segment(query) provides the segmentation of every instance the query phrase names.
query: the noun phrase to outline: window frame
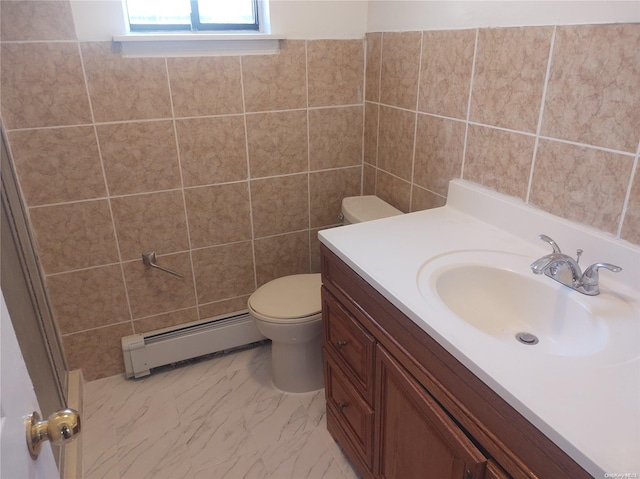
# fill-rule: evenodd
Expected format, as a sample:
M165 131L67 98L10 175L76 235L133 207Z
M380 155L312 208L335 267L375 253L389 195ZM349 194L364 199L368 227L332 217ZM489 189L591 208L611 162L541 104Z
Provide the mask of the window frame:
M127 19L129 31L133 33L168 32L239 32L259 32L261 29L261 24L259 0L252 0L254 16L254 23L247 24L227 23L204 23L200 21L199 8L199 0L190 0L191 9L190 20L190 24L132 24L127 10Z

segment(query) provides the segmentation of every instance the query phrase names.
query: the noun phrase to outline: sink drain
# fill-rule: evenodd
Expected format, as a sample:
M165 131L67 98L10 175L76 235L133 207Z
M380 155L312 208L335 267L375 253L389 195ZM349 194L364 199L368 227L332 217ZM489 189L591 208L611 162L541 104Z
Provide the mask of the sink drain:
M534 335L530 333L525 332L521 332L516 334L516 339L520 342L527 345L534 345L538 343L539 342L538 338Z

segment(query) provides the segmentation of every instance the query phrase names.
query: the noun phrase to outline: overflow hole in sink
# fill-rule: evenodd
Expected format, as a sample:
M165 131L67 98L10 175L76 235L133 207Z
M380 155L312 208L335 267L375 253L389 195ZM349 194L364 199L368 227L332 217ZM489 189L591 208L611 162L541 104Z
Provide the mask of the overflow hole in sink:
M534 345L538 343L539 339L534 335L530 333L524 332L520 332L515 335L517 340L523 344L530 345Z

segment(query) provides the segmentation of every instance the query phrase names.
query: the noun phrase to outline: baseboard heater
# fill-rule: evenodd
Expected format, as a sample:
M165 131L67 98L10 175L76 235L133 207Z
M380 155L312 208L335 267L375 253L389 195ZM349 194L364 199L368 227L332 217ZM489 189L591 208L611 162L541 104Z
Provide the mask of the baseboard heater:
M231 315L217 317L183 324L176 327L163 329L147 333L128 336L122 338L122 345L127 378L139 378L150 374L152 369L159 367L234 348L267 339L257 329L252 319L245 310Z

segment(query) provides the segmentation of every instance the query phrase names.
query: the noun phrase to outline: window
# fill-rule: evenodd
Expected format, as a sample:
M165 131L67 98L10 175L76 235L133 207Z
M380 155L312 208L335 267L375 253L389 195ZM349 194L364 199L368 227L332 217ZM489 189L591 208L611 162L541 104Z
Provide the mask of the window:
M258 0L126 0L126 4L131 32L152 31L173 31L210 30L225 31L250 30L259 31Z

